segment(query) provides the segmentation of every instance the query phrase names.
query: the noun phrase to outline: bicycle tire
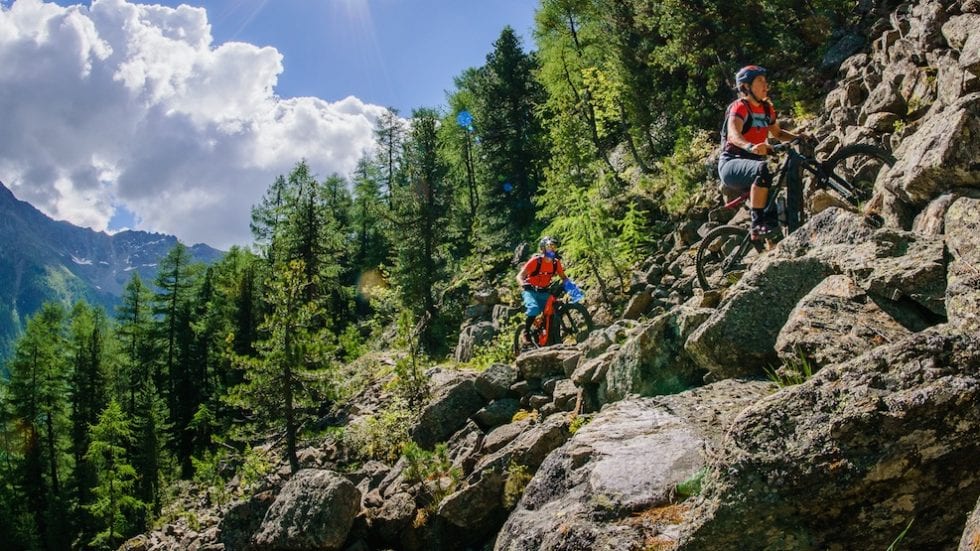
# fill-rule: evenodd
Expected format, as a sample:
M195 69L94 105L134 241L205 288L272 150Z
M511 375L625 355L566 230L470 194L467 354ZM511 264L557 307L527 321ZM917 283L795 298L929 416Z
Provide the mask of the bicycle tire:
M742 227L725 225L714 228L702 239L696 254L696 274L701 287L704 291L720 288L731 273L744 270L760 249L758 245L748 240L748 230Z
M820 164L824 177L824 181L829 188L856 207L862 202L870 198L872 193L875 179L884 165L891 166L896 162L895 157L887 150L878 146L867 144L852 144L842 148Z
M588 311L582 304L576 303L569 303L562 306L559 312L558 319L558 331L553 333L557 341L566 344L576 344L584 341L592 330L594 326L592 318Z
M515 329L513 340L512 351L515 358L520 355L523 351L538 347L533 343L524 343L523 338L524 328L523 323Z

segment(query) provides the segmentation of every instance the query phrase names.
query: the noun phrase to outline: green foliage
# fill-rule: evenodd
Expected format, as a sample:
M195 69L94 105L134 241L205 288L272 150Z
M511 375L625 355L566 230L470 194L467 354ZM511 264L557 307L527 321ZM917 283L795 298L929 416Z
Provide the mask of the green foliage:
M708 168L703 161L716 147L706 131L699 130L681 134L676 143L672 155L664 158L657 164L657 173L653 176L649 189L659 200L665 211L676 216L684 216L690 207L694 206L698 193L709 180Z
M797 358L789 361L777 369L766 368L765 371L769 379L781 388L800 384L808 380L813 374L813 370L809 360L802 351L798 351Z
M260 331L265 337L256 344L257 357L238 357L237 361L245 368L245 381L233 389L229 397L232 404L251 410L255 415L253 424L256 429L275 428L284 431L286 439L285 455L294 473L300 467L296 456L297 434L305 414L315 403L311 396L326 380L323 370L329 367L330 350L325 350L322 344L331 340L323 328L317 332L315 320L321 311L317 302L306 301L306 289L317 282L316 276L309 275L302 260L295 260L284 266L278 266L270 283L269 301L272 310L260 327Z
M507 469L507 475L502 498L504 507L509 510L515 506L523 494L525 489L532 478L526 466L511 461Z
M358 419L351 423L344 435L344 441L348 448L355 450L365 459L375 459L392 464L397 460L405 442L409 441L408 429L413 418L413 414L402 402L396 401L377 415Z
M91 442L86 458L97 467L99 483L93 489L95 501L85 506L102 526L89 545L98 549L115 549L122 540L131 536L139 526L134 526L127 513L145 510L149 505L136 497L135 483L137 476L136 469L127 462L127 447L134 441L130 424L118 402L113 399L102 413L97 424L92 427Z
M708 471L706 467L699 470L690 477L682 482L676 485L675 490L675 494L685 499L699 495L701 491L704 478Z
M579 415L574 415L571 420L569 427L569 432L573 435L577 433L577 431L587 424L592 420L591 416Z
M242 465L239 472L240 480L240 491L244 496L251 492L274 468L274 464L268 456L268 452L247 445L243 453Z
M632 265L643 258L649 249L652 233L647 222L647 218L639 209L636 202L630 202L624 215L619 223L619 236L617 241L618 257L624 265Z
M444 498L455 491L463 476L462 469L453 465L449 457L447 443L437 444L432 452L424 449L414 442L410 441L403 444L402 453L406 461L406 466L403 472L406 481L411 484L421 483L421 491L427 502L421 513L416 519L416 525L424 524L426 518L436 511L439 505Z

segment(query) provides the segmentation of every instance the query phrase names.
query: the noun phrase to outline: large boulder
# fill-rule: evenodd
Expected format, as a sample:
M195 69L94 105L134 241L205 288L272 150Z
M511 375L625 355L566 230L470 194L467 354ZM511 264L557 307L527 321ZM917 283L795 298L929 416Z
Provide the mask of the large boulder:
M781 361L786 365L803 360L815 371L824 366L848 360L858 356L877 346L898 341L908 336L910 332L882 309L852 278L844 275L836 275L827 278L803 298L795 307L778 335L775 347Z
M605 375L598 385L598 400L600 404L614 402L632 394L646 396L677 393L701 383L705 372L684 352L684 342L697 326L710 316L714 310L679 307L644 323L613 353L603 359L607 365L594 368L603 370Z
M893 166L883 169L876 182L876 188L883 187L898 196L902 201L921 208L941 193L962 186L980 186L980 172L974 168L977 159L980 155L980 140L975 139L980 133L980 93L974 93L963 97L954 104L934 115L928 117L918 130L903 142L896 152L897 161Z
M224 513L219 525L220 535L219 540L228 550L237 550L246 549L253 536L259 529L265 516L275 499L275 496L272 491L265 491L254 495L242 501L234 502Z
M952 257L948 270L948 278L945 302L950 324L969 334L980 334L980 199L975 199L963 197L956 200L947 211L945 219L947 249Z
M500 551L623 549L648 549L656 537L677 529L666 524L655 526L630 521L631 518L653 518L659 510L669 508L678 485L697 478L731 422L740 411L771 391L771 385L759 382L741 382L728 380L673 396L625 400L608 406L589 423L581 428L569 442L548 456L528 486L520 503L499 533L494 549Z
M515 363L518 371L519 377L523 379L538 379L550 376L559 376L566 377L571 375L583 354L576 347L568 345L556 345L528 351L520 354Z
M305 469L297 472L284 486L268 511L260 529L253 539L254 545L261 549L306 551L314 549L327 551L340 549L347 537L360 506L360 494L354 485L343 476L328 470Z
M808 257L788 258L769 256L758 259L737 284L731 289L728 297L711 317L697 328L686 341L685 349L700 365L718 379L763 375L764 369L778 361L775 349L777 336L797 303L818 284L834 272L826 262Z
M430 398L410 432L412 439L424 448L430 449L440 442L445 441L463 426L472 415L487 403L476 390L474 384L475 374L438 368L435 368L429 372L432 389Z
M497 335L497 331L493 323L489 321L482 321L469 325L467 325L461 330L456 349L454 355L454 359L458 362L467 362L473 358L478 348L487 344Z
M780 391L745 410L731 428L722 451L705 480L705 491L689 518L679 549L737 549L749 540L758 549L886 549L914 518L914 525L901 542L904 549L948 549L956 546L966 517L980 494L980 474L975 465L980 453L980 343L975 334L963 334L948 326L937 326L839 365L825 368L806 382Z

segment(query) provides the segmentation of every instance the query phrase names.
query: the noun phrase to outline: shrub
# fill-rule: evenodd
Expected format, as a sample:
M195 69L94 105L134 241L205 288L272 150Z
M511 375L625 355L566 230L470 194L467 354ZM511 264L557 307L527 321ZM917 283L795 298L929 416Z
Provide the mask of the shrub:
M503 499L503 504L507 509L511 509L515 506L522 496L527 485L532 478L526 466L518 464L512 461L508 467L507 477L504 488Z
M397 400L376 416L369 416L355 421L350 424L344 434L344 442L350 450L355 450L363 459L374 459L392 464L397 460L405 442L409 440L408 428L413 417L403 402Z

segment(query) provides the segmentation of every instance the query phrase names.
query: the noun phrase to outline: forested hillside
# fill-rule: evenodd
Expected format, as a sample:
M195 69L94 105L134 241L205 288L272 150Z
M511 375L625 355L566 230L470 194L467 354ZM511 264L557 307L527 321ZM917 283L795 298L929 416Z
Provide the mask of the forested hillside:
M204 532L213 549L289 547L275 534L257 534L258 525L282 483L310 464L329 465L366 485L380 483L397 461L399 482L416 488L407 518L385 508L376 525L383 541L397 540L402 530L417 530L400 542L407 549L466 548L424 540L441 501L461 484L462 474L438 430L452 423L425 408L458 370L481 370L512 361L508 330L455 357L461 326L471 319L519 312L514 274L542 234L557 236L570 276L581 286L610 347L622 344L630 324L617 324L638 289L637 270L667 272L665 240L716 201L711 157L725 106L734 96L734 72L747 62L768 66L780 122L792 127L816 119L846 57L867 49L888 23L888 2L751 0L743 3L634 0L540 0L533 44L523 44L509 27L488 48L486 62L457 76L444 106L421 107L408 114L390 110L376 122L376 151L360 160L351 177L319 174L302 159L272 183L252 212L253 248L234 249L209 267L195 262L181 244L170 251L152 280L132 277L113 312L88 304L47 303L28 323L7 366L11 378L0 385L0 540L10 549L117 548L132 536L177 523ZM533 474L514 454L492 464L506 504L489 507L476 530L444 507L438 511L476 546L494 541L486 526L500 527ZM534 425L541 410L521 402L503 417ZM532 447L523 458L539 467L546 451ZM347 531L331 540L321 548L341 549ZM578 407L573 386L560 405ZM546 438L569 438L567 422ZM680 376L668 384L674 392L691 382Z

